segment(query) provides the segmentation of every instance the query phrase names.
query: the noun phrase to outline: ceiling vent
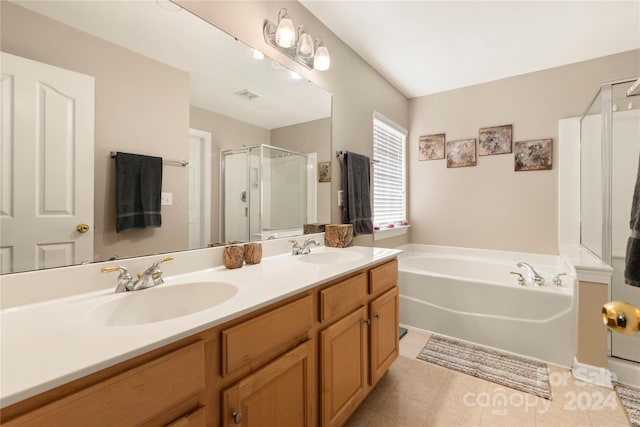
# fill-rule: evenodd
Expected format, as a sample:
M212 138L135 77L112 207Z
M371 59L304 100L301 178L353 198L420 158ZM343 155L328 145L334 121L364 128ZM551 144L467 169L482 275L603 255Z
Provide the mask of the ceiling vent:
M259 97L259 95L255 93L248 90L249 89L246 89L235 92L234 94L245 98L249 100L252 100Z

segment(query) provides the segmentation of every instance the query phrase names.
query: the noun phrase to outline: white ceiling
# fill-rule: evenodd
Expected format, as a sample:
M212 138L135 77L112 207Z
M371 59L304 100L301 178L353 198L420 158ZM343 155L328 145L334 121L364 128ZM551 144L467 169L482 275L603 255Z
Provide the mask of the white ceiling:
M640 48L640 0L622 1L335 1L301 0L302 4L316 16L331 30L409 98L440 92ZM625 76L617 76L612 69L612 78Z
M162 0L126 1L103 0L69 1L54 1L12 0L21 6L88 33L189 73L191 105L222 114L269 129L277 128L331 116L331 94L303 79L293 80L289 71L267 59L257 60L252 57L252 50L242 43L201 19ZM233 93L246 89L261 96L250 101Z

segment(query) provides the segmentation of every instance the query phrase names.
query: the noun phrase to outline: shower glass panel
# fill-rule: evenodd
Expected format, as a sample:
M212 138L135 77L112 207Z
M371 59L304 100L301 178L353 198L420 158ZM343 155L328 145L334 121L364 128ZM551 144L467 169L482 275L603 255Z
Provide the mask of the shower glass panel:
M591 105L581 120L581 158L580 171L581 175L580 196L581 244L602 259L603 202L602 185L602 90L599 90Z
M315 186L315 179L310 175L307 155L267 145L261 145L239 150L228 150L221 153L222 170L221 188L224 204L221 219L221 237L223 241L251 241L292 236L302 234L303 224L315 221L315 211L310 218L307 208L310 196L315 197L315 192L309 193L308 183L311 178Z
M627 301L640 308L640 288L624 284L624 274L627 240L630 235L630 213L640 154L640 96L626 97L625 92L632 84L628 82L623 84L616 84L612 85L611 154L611 264L613 271L611 293L611 300ZM626 336L618 334L612 334L611 355L619 358L640 362L640 334L633 336Z

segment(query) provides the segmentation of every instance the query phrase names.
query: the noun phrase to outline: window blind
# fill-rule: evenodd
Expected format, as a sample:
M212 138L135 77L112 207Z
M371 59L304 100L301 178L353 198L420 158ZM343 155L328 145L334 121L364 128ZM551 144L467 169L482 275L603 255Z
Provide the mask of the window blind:
M374 207L373 218L374 226L386 226L390 224L399 224L406 220L406 163L405 158L406 132L387 120L374 116L373 123L373 158L375 162L373 166L373 203Z

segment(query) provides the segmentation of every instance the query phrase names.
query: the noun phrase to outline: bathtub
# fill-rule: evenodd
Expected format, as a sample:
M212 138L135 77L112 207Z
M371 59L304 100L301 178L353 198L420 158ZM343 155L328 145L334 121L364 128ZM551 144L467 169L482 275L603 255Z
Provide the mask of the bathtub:
M398 247L404 251L399 257L400 323L405 326L412 327L567 367L572 365L575 349L576 334L575 273L557 256L413 244ZM520 260L529 263L546 279L545 285L538 287L532 285L520 286L511 271L521 272L526 277L524 269L515 266ZM562 287L552 286L553 276L564 271L567 276L562 276Z

